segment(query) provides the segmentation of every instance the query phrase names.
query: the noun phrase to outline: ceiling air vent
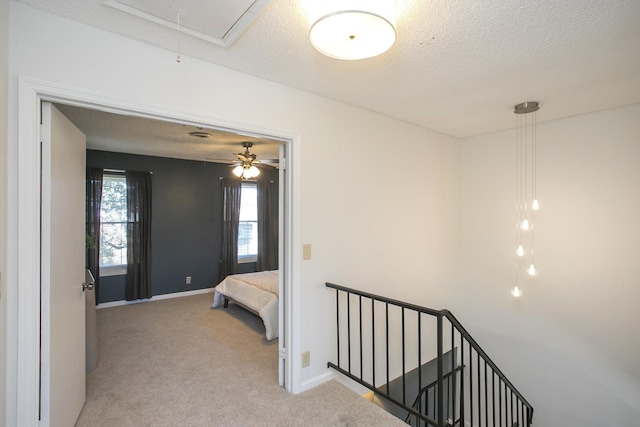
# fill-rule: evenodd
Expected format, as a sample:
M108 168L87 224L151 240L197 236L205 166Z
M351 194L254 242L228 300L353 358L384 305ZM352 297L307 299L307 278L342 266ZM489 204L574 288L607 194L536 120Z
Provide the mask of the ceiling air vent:
M212 134L207 132L201 131L196 131L188 133L190 134L188 135L195 138L206 139L212 137Z

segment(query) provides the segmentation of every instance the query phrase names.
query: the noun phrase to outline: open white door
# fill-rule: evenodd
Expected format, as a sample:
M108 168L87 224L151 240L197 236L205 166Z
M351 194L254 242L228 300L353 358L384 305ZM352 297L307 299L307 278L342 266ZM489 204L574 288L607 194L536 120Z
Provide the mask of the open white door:
M286 388L286 324L287 320L286 313L286 303L287 299L285 281L285 264L286 260L284 251L285 245L284 233L285 227L285 214L286 198L285 183L287 178L286 173L286 144L282 143L279 148L279 160L280 164L279 175L279 225L278 223L279 237L278 247L279 253L279 315L279 360L278 364L279 380L279 385Z
M86 139L84 134L50 103L42 102L42 188L41 293L41 396L40 417L42 426L61 427L73 426L84 404L85 398L85 299L82 285L85 279L85 179Z

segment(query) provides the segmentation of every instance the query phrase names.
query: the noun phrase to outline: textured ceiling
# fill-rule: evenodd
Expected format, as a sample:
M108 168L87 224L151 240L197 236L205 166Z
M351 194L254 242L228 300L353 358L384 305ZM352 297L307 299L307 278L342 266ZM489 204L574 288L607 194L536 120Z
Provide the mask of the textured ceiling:
M59 104L56 104L57 108L87 136L87 148L96 150L122 152L143 155L150 155L191 160L211 161L228 163L237 160L235 153L243 152L242 142L248 141L254 144L250 151L257 155L257 160L271 160L278 159L280 142L264 138L233 133L226 131L183 124L122 115ZM193 132L203 132L211 136L205 138L198 138L188 135Z
M530 0L526 1L496 0L481 2L474 0L398 0L397 41L390 51L378 57L360 61L342 61L325 57L313 49L308 40L307 6L317 0L272 0L232 45L223 47L186 35L181 38L182 53L276 82L375 111L449 135L462 138L510 128L515 124L512 111L514 105L524 101L540 101L539 121L548 120L640 102L640 0ZM25 4L172 50L177 46L176 31L105 6L102 0L19 0ZM234 1L230 0L208 2L194 1L153 0L154 10L180 7L187 18Z

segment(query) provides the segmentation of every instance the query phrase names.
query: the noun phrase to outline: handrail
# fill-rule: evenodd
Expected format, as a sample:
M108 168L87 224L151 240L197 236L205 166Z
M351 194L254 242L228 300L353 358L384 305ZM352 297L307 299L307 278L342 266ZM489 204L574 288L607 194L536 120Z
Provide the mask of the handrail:
M407 420L414 416L428 425L444 426L443 415L445 411L454 416L458 410L464 422L465 414L469 413L472 425L475 412L480 419L483 414L480 403L484 403L484 425L489 426L489 412L493 417L493 425L497 425L496 420L502 425L503 415L505 423L513 424L514 418L517 424L521 420L530 426L533 418L533 408L458 320L449 310L436 310L327 282L325 286L336 290L336 304L339 304L340 291L347 294L347 338L348 371L340 367L340 312L337 313L338 364L329 362L328 366L339 371L407 411ZM436 380L418 390L414 404L410 407L405 404L405 390L405 309L435 317L437 321L437 367ZM387 382L386 395L375 387L375 374L376 366L375 345L372 344L372 369L373 385L363 379L363 347L362 298L371 299L371 338L375 343L375 302L386 303L386 376ZM402 401L394 400L389 394L389 305L402 309ZM360 369L360 378L351 373L351 303L349 298L352 294L359 297ZM436 390L438 421L416 411L415 406L425 391L432 388ZM451 327L451 357L444 355L443 341L444 331L443 318L447 319ZM469 346L467 357L469 364L468 380L469 384L468 397L464 391L465 377L461 371L460 377L454 374L465 369L465 343ZM454 367L456 338L459 337L461 366ZM422 316L418 315L418 354L420 351L422 338L420 328ZM451 361L450 372L444 373L444 357ZM449 380L447 396L443 395L444 379ZM473 370L473 358L477 358L476 371ZM454 376L452 392L450 381L450 376ZM460 385L458 393L454 395L458 381ZM444 398L451 399L445 408ZM465 409L466 397L470 408ZM419 366L418 372L421 378L422 368ZM498 380L498 387L496 396L496 375ZM479 419L477 424L482 425L483 420ZM474 413L474 402L478 405ZM480 376L484 371L484 381ZM419 356L420 366L423 359ZM489 379L491 385L489 394ZM502 393L504 385L504 400ZM490 399L492 407L488 406ZM484 366L481 370L481 361Z
M357 290L339 285L328 282L325 282L326 287L327 287L346 292L373 299L377 301L390 303L398 306L410 309L427 314L431 315L436 316L442 315L446 310L438 310L427 308L413 304L389 298L366 292Z
M527 406L532 407L529 403L513 385L506 376L497 366L469 333L449 310L442 310L443 314L456 328L467 341L472 344L473 347L480 355L491 367L494 372L498 374L520 400Z

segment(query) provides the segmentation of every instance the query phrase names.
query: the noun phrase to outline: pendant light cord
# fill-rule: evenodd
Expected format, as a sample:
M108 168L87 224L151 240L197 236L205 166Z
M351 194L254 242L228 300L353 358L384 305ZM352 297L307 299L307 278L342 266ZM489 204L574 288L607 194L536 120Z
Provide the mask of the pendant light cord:
M177 22L177 55L176 62L179 63L181 62L181 46L180 41L181 43L180 36L181 32L180 25L180 11L178 11Z

